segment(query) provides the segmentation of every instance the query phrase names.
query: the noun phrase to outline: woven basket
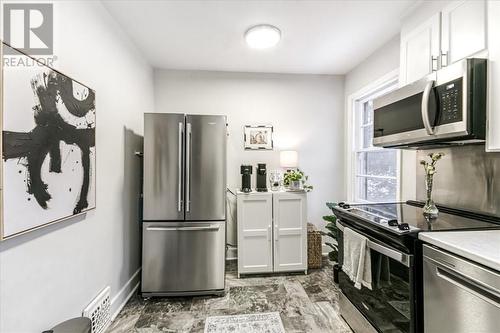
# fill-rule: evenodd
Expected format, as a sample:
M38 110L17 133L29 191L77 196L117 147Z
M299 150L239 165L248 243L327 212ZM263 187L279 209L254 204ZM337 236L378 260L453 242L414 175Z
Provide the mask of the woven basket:
M308 257L308 269L316 269L322 267L322 237L320 231L318 231L314 225L308 222L307 231Z

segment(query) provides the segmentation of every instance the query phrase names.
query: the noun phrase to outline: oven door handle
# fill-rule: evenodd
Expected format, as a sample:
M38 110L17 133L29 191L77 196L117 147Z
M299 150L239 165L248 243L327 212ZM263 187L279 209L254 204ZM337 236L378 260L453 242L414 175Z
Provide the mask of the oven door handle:
M375 251L388 257L399 262L405 266L410 268L412 254L410 255L400 252L388 247L382 245L367 238L367 245L370 249ZM336 225L339 230L343 232L345 227L337 221ZM356 232L358 231L353 230ZM362 235L365 237L367 236Z

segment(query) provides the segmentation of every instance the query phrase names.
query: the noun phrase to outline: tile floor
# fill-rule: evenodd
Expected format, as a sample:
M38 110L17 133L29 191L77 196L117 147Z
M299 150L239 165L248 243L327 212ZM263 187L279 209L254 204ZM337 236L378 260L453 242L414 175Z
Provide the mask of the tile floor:
M244 314L279 311L281 316L286 332L330 332L347 333L352 331L338 313L338 287L333 283L332 266L327 264L320 270L310 270L308 275L301 274L249 276L238 279L236 272L236 260L228 264L226 275L226 294L222 297L205 296L201 297L173 298L152 298L144 301L139 295L134 296L126 305L107 331L109 333L136 332L140 333L169 332L203 332L205 320L208 316Z

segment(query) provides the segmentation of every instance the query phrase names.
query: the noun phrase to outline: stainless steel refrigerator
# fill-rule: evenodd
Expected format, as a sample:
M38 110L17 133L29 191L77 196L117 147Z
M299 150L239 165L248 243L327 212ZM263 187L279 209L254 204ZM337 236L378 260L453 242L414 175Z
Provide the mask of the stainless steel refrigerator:
M142 274L142 292L144 296L222 293L225 286L226 205L226 116L147 113L144 119L144 164Z

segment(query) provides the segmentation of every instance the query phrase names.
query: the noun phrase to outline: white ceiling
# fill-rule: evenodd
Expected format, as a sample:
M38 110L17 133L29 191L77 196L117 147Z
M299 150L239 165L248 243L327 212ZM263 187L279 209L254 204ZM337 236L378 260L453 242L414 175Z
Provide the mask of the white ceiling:
M158 68L251 72L331 74L345 74L399 32L401 18L419 2L414 0L304 1L158 1L103 0L104 5L129 35L152 65ZM242 35L249 27L261 23L276 25L282 32L282 39L276 47L266 50L249 50Z

